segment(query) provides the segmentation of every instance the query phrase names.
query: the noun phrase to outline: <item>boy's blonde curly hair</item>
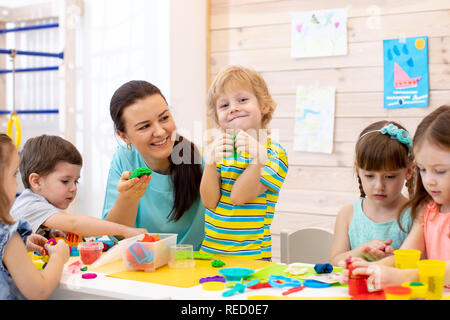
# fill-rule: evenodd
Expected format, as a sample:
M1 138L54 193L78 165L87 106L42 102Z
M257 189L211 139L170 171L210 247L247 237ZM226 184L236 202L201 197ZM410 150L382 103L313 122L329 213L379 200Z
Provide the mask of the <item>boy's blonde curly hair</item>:
M220 95L221 95L228 91L233 91L239 89L247 90L254 93L258 101L260 108L267 106L269 111L263 116L261 124L262 128L266 128L272 118L274 112L276 107L276 103L270 95L266 82L260 74L253 70L240 66L230 66L216 75L207 93L207 110L208 116L218 124L218 121L216 109L216 103Z

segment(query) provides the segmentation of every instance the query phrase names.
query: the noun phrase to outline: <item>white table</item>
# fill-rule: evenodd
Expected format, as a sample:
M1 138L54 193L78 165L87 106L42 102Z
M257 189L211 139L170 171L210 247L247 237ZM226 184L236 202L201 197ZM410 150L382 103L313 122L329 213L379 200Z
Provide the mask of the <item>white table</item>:
M88 299L154 299L163 300L167 299L182 300L247 300L247 296L260 295L266 295L283 297L281 293L289 289L289 287L279 288L248 289L243 293L236 294L231 297L227 298L222 297L222 291L210 291L204 290L200 284L194 287L188 288L183 288L165 285L109 277L102 273L96 272L98 278L92 279L81 279L81 273L73 274L64 271L60 283L59 287L55 290L50 299L75 299L79 300ZM289 294L287 297L349 297L347 287L331 287L319 289L311 288L306 288L302 291ZM304 266L311 266L309 263Z
M246 289L244 293L239 293L227 298L222 297L222 291L210 291L204 290L200 284L190 288L183 288L159 284L109 277L102 273L96 272L98 278L92 279L81 279L81 273L73 274L64 271L60 283L59 287L55 290L50 299L58 300L62 299L67 300L82 300L86 299L91 300L96 299L109 300L114 299L137 300L147 299L158 300L247 300L249 296L263 296L292 297L304 297L328 298L349 297L347 287L337 286L317 289L315 288L306 288L299 292L292 293L286 296L281 293L289 289L289 287L278 288ZM444 288L444 296L450 296L450 290ZM306 266L311 266L311 264L303 264Z

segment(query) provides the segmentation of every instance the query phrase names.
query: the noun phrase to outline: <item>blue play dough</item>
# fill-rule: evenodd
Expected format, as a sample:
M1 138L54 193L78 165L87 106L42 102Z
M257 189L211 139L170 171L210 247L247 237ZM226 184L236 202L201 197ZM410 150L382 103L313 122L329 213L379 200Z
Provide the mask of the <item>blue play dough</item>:
M331 286L329 283L326 283L310 279L308 279L303 281L303 285L310 288L325 288Z
M319 274L324 273L331 273L333 270L333 266L331 264L325 263L327 264L317 264L314 266L314 270Z

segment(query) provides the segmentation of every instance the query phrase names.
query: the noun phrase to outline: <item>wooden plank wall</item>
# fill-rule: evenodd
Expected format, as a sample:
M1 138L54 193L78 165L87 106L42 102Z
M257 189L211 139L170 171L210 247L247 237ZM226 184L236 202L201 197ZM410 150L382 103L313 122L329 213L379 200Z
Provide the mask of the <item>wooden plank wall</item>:
M280 130L280 141L287 150L289 161L289 172L281 193L272 227L274 260L279 260L279 233L282 228L294 229L306 226L320 226L333 230L335 218L339 208L358 199L359 194L353 167L353 149L357 135L369 123L383 119L394 119L404 125L412 133L422 117L444 103L450 103L450 2L446 0L423 1L415 0L378 1L370 0L210 0L210 72L211 78L221 69L229 65L238 64L253 68L264 76L278 105L270 127ZM397 109L389 110L383 108L383 72L382 39L428 36L430 85L430 103L428 108ZM296 59L290 58L290 21L292 12L348 7L348 56ZM317 85L322 86L332 86L336 88L334 150L332 154L309 153L293 151L293 138L296 86L301 85Z

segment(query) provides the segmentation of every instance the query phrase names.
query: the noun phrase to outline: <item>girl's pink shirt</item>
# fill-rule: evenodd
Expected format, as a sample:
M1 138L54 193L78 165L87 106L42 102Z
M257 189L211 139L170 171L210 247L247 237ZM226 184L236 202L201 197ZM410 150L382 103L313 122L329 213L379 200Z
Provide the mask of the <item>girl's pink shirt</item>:
M444 213L439 212L439 207L433 200L426 206L426 212L422 215L424 219L423 223L425 242L427 253L427 259L446 260L450 260L450 212Z

